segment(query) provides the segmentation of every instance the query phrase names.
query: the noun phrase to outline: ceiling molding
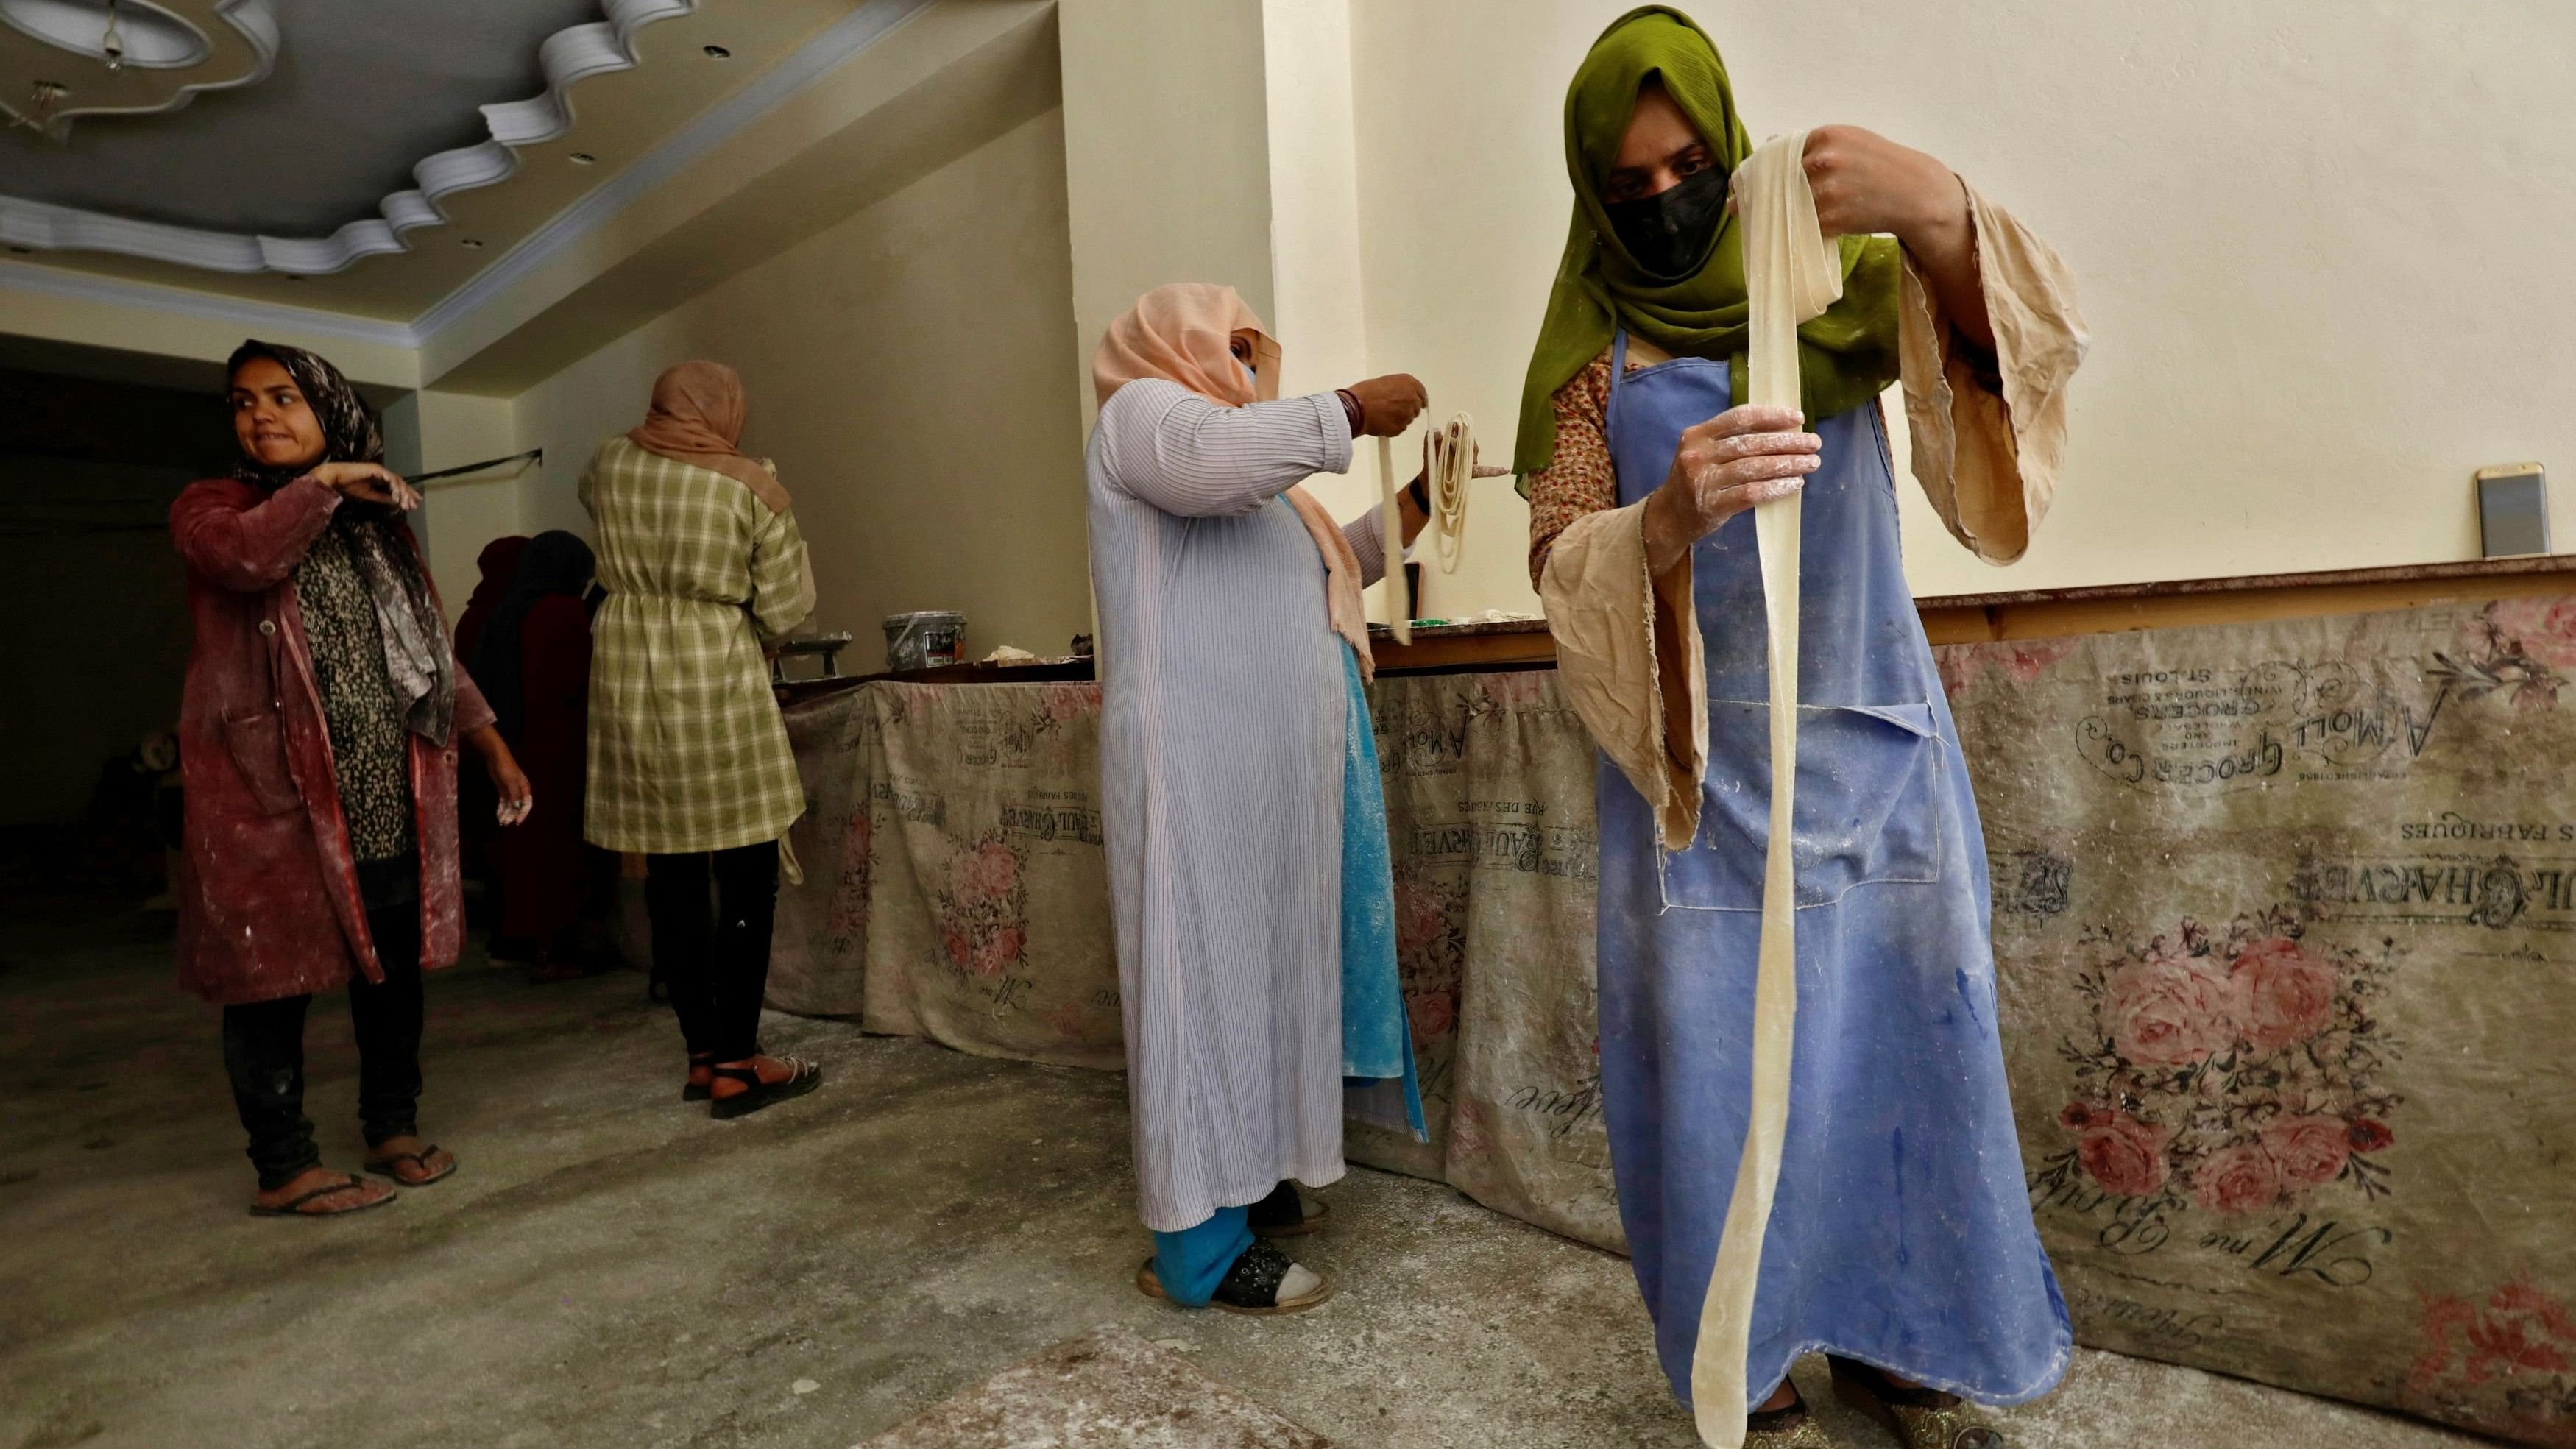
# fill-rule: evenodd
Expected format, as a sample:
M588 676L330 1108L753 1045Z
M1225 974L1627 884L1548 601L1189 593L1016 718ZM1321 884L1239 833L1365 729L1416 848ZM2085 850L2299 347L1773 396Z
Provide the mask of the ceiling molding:
M406 251L405 232L447 222L439 200L455 192L496 184L517 170L516 149L564 136L574 124L567 91L580 79L637 66L631 38L644 25L694 12L698 0L600 0L605 19L561 30L543 42L538 56L548 81L545 91L526 100L481 106L490 139L474 145L435 153L413 166L416 187L383 197L378 216L351 221L325 238L283 238L148 222L0 195L0 243L39 249L103 251L220 272L320 275L338 272L368 256Z
M416 351L519 283L685 167L830 72L870 48L939 0L873 0L829 27L741 91L724 100L559 214L409 323L359 317L139 282L101 274L0 259L0 287L79 301L162 311L271 331L293 330Z
M411 325L326 311L267 303L13 261L0 261L0 287L63 299L144 309L274 331L292 330L404 349L418 349L423 338Z
M59 142L68 132L72 120L83 115L155 115L186 107L199 92L258 84L270 74L279 48L279 28L269 0L140 0L122 19L131 28L123 64L84 78L70 91L69 102L38 117L14 100L23 81L31 86L62 72L51 69L2 74L0 107ZM66 11L88 14L60 0L0 0L0 23L48 48L102 64L107 58L98 41L78 41L62 31ZM194 38L198 53L181 59L157 59L147 46L133 46L132 39L168 33L164 27L174 27ZM102 40L106 22L98 21Z
M434 338L521 282L631 204L680 173L688 165L827 74L870 48L937 0L870 0L848 16L839 20L741 90L711 108L584 197L569 206L411 321L411 329L424 341Z

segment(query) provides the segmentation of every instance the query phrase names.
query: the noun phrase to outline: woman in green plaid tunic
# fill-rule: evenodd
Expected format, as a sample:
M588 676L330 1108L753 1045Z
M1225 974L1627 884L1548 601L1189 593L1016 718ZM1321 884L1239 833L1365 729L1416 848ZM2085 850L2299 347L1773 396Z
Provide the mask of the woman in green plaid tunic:
M598 581L608 594L595 620L585 836L605 849L646 854L655 966L670 990L690 1054L685 1100L712 1098L715 1115L733 1117L811 1088L820 1078L813 1064L761 1056L755 1039L769 956L781 837L803 810L803 789L770 685L764 650L805 619L815 602L805 544L772 469L735 451L746 407L733 369L701 360L669 369L657 382L646 424L601 445L579 484L597 531ZM708 911L711 874L721 910Z

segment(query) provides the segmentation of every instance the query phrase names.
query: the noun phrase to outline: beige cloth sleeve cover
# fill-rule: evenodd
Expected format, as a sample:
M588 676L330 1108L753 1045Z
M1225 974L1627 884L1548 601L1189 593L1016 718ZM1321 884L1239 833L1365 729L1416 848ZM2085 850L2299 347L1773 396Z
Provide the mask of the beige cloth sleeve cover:
M1912 469L1948 530L1981 559L1999 565L2017 561L2053 500L2064 452L2068 383L2089 346L2069 267L2045 242L1963 182L1971 215L1988 320L1995 336L2000 395L1976 378L1973 364L1953 347L1954 333L1909 253L1905 259L1899 311L1902 390L1910 433Z
M1707 739L1705 657L1693 602L1693 572L1687 556L1658 589L1649 571L1643 535L1643 504L1585 514L1558 535L1541 581L1542 604L1557 651L1560 688L1598 745L1650 805L1666 851L1686 850L1698 830Z

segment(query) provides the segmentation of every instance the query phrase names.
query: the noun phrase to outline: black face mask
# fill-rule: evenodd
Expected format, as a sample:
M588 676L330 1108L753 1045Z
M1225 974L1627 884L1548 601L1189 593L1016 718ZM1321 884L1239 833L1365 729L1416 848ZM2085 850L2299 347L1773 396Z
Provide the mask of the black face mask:
M1615 234L1639 266L1651 276L1667 281L1679 281L1695 273L1708 257L1722 222L1728 193L1728 173L1711 168L1692 175L1664 191L1639 199L1602 205Z

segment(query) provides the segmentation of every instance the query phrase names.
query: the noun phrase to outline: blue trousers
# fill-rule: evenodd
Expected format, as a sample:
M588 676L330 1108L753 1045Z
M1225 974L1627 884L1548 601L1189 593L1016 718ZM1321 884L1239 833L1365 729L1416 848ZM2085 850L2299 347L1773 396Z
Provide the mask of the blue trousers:
M1209 1219L1179 1232L1155 1232L1155 1272L1167 1296L1178 1305L1192 1308L1205 1307L1235 1260L1252 1245L1254 1238L1248 1226L1248 1206L1219 1208Z

